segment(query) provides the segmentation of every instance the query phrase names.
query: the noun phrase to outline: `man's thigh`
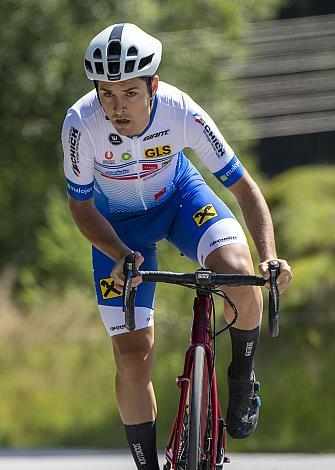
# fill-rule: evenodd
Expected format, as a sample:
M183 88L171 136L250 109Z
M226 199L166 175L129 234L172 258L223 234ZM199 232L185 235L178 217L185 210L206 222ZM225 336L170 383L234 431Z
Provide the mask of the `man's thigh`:
M122 293L116 290L110 274L114 266L114 261L99 250L93 246L92 251L92 256L95 286L98 305L101 316L106 329L110 336L126 333L124 313L122 309ZM135 302L135 318L137 330L153 325L154 321L154 307L155 283L141 283L138 287ZM135 247L135 249L141 252L144 258L144 262L140 267L144 270L152 270L157 269L157 262L155 250L142 247Z
M219 247L232 244L241 244L247 247L247 242L242 228L230 210L218 196L204 183L198 186L183 198L179 208L168 238L184 255L198 262L203 266L208 255Z

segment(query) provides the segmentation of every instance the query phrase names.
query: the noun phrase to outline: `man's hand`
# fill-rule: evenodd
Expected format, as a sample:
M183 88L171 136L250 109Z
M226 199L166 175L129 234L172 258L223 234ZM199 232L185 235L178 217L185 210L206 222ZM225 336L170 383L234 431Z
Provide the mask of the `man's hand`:
M277 280L278 290L281 295L287 288L293 277L291 268L288 264L286 260L280 259L275 260L279 262L280 270ZM268 268L268 262L272 260L268 259L270 260L265 260L260 263L258 267L259 271L261 275L264 279L269 279L270 276ZM265 287L269 288L269 284L268 281L265 285Z
M121 292L123 291L124 281L124 264L126 255L117 261L111 273L111 277L114 281L115 288ZM142 263L143 263L144 259L140 252L134 252L135 256L135 266L137 270ZM136 277L132 279L132 287L136 287L142 282L142 278L140 276L136 276Z

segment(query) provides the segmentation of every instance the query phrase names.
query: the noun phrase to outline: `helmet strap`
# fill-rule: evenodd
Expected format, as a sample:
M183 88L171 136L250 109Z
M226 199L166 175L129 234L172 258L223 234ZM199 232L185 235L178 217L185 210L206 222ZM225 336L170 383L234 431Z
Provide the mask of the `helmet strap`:
M102 106L102 103L101 103L99 95L98 82L97 80L94 80L94 84L96 89L97 97L101 106Z

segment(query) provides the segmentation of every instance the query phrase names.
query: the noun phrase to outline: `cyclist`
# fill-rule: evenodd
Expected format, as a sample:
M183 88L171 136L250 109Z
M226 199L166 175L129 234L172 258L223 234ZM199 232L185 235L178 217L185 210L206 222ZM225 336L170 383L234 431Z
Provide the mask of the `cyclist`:
M151 378L154 339L153 316L154 287L135 278L132 285L139 285L136 301L136 331L129 333L125 328L121 300L124 258L128 253L136 252L136 264L146 270L157 269L156 242L166 238L185 255L216 272L253 274L253 265L244 232L232 213L217 195L208 187L199 173L182 152L185 147L191 147L208 168L236 197L260 257L259 272L266 278L268 260L277 259L272 221L268 208L259 188L233 152L210 117L188 95L176 88L160 81L156 73L161 59L162 45L156 38L150 36L133 24L113 24L93 38L87 49L84 62L87 77L94 82L95 88L76 102L67 112L62 132L64 163L70 211L81 232L93 245L93 266L98 304L102 319L111 337L116 365L116 394L119 410L133 457L138 468L155 470L159 468L156 447L156 403ZM228 372L229 401L227 415L227 430L233 438L245 438L253 432L258 421L259 401L255 391L254 356L260 333L262 298L259 287L226 289L240 311L238 321L230 330L232 345L232 359ZM277 281L281 293L286 289L292 277L291 269L285 260L278 259L281 271ZM224 311L228 321L233 317L227 305Z

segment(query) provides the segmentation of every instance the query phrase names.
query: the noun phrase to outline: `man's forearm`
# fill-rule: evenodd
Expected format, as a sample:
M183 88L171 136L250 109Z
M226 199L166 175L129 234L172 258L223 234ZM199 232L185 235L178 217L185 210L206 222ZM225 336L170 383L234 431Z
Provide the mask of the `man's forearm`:
M260 260L262 260L277 258L272 220L268 207L264 199L259 190L259 194L255 194L251 193L250 198L241 208L248 229L252 237L258 252Z
M257 184L256 184L251 178L245 183L248 185L247 190L240 191L235 194L241 208L245 222L255 244L261 261L277 257L275 243L273 225L271 215L265 200Z
M84 236L96 247L114 260L117 261L132 250L124 244L117 235L110 223L99 213L93 205L80 207L71 207L71 203L69 206L71 214L78 227Z

